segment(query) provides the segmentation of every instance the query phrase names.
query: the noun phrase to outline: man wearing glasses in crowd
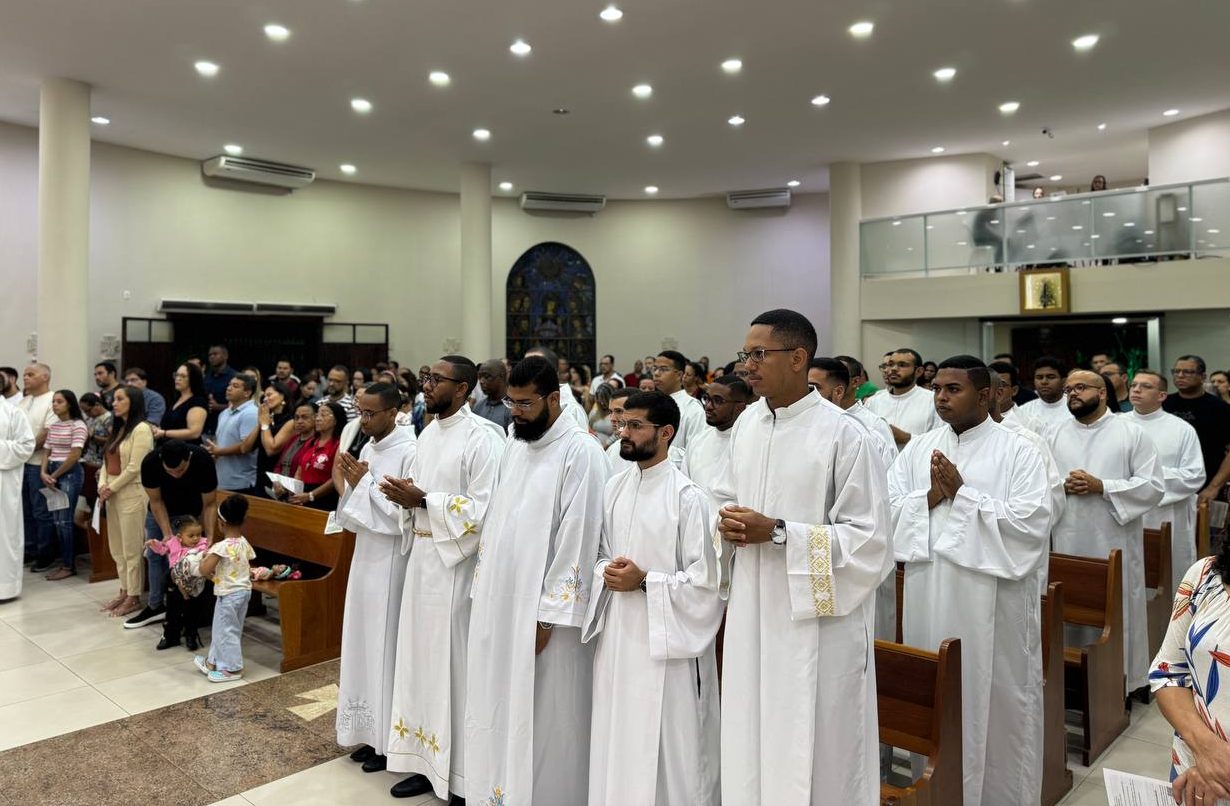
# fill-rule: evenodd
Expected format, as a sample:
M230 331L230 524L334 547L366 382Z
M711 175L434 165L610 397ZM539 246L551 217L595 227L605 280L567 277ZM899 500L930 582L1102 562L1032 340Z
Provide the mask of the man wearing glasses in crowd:
M1218 498L1220 491L1230 479L1230 456L1226 453L1230 442L1230 406L1205 390L1206 364L1198 355L1184 355L1176 359L1171 374L1178 393L1167 397L1163 402L1163 409L1185 420L1195 428L1200 444L1208 482L1198 497L1198 501L1211 501Z

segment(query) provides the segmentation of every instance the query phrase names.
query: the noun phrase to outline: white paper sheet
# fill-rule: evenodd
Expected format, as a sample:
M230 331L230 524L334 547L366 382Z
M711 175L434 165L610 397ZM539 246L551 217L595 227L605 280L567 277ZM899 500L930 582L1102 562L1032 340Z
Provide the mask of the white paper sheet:
M1104 781L1107 792L1109 806L1175 806L1170 783L1152 778L1104 768ZM1230 806L1224 799L1215 801L1209 801L1201 806Z
M91 520L91 528L96 533L100 533L101 529L101 519L104 503L101 501L97 501L94 507Z
M327 521L322 534L337 534L342 532L345 530L337 523L336 516L336 511L330 511L328 515Z
M271 482L279 484L285 489L293 494L300 494L304 492L304 484L302 480L270 472L266 473Z
M67 494L57 488L43 486L38 490L45 496L47 509L52 512L64 510L68 508L70 503Z

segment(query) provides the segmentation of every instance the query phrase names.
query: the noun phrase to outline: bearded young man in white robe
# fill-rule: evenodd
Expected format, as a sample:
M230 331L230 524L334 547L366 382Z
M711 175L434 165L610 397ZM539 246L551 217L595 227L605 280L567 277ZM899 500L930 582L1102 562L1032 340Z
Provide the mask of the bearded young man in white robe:
M465 683L472 582L483 521L492 496L506 440L501 426L474 413L467 404L470 390L477 385L478 367L463 356L444 356L432 366L423 383L424 402L433 419L418 438L416 453L407 478L386 477L379 485L383 493L401 508L402 549L409 557L401 603L387 755L389 771L414 774L393 786L390 794L400 799L432 792L441 800L465 798L464 733Z
M515 806L576 806L587 799L592 683L592 647L580 641L599 544L607 463L597 440L561 414L556 367L533 355L512 368L506 398L513 403L513 441L506 447L482 532L474 581L468 648L465 732L467 801Z
M5 392L10 380L0 372L0 601L13 599L21 595L24 567L23 561L24 535L22 512L22 487L25 464L33 454L36 445L35 436L25 413L9 402Z
M818 341L814 327L800 313L780 308L758 316L749 328L739 359L749 368L748 383L762 398L743 412L732 430L730 467L716 491L721 536L737 548L729 590L723 666L721 743L723 803L744 806L797 806L801 804L875 804L879 794L878 731L873 634L875 591L891 566L891 524L884 467L866 429L807 386L807 371Z
M1197 560L1195 541L1197 498L1205 483L1205 466L1197 432L1188 422L1163 410L1162 405L1167 396L1168 381L1160 372L1141 368L1133 378L1127 393L1133 410L1122 415L1142 428L1154 442L1162 468L1165 491L1160 503L1144 515L1142 523L1145 528L1159 528L1164 521L1171 523L1172 590L1177 590L1187 571Z
M1164 496L1162 467L1152 440L1137 424L1108 410L1104 377L1087 370L1075 370L1067 376L1064 388L1072 418L1045 434L1064 482L1067 499L1064 513L1052 526L1053 551L1105 560L1113 549L1123 551L1123 596L1125 672L1128 693L1146 685L1150 656L1148 649L1144 575L1142 517L1159 504ZM1097 639L1097 628L1065 627L1065 642L1071 646L1082 646Z
M714 806L719 802L718 686L714 640L724 610L718 587L720 573L714 535L716 512L708 495L669 462L667 453L679 419L678 407L670 397L657 391L639 393L628 398L620 442L624 457L635 464L606 484L603 529L582 640L596 642L589 779L589 806L622 806L626 804Z
M636 464L623 458L620 454L620 441L618 437L619 432L623 425L624 403L627 397L639 391L635 388L621 388L613 392L609 404L609 417L615 439L604 450L609 469L609 477L613 477L631 468ZM672 443L668 452L668 459L675 467L683 469L685 464L685 453Z
M911 348L899 348L886 357L885 380L889 388L884 392L875 394L865 400L864 405L872 412L884 418L892 430L896 447L900 450L912 437L940 427L943 423L936 415L930 390L917 385L923 371L921 356Z
M384 382L369 385L357 400L361 428L371 439L363 446L358 459L339 451L336 458L344 485L336 513L337 524L355 533L355 547L348 580L343 623L337 718L337 741L341 746L363 745L350 756L368 772L384 771L392 693L398 622L407 558L401 551L400 509L380 490L379 482L387 476L406 478L417 447L413 434L395 424L401 397L396 387Z
M589 425L587 413L572 393L570 384L566 383L558 383L560 394L560 406L563 414L585 431L589 433ZM535 346L526 352L524 357L537 356L544 358L554 367L558 367L559 357L555 352L544 346ZM557 382L559 377L557 371Z
M655 389L668 395L675 401L680 411L680 427L675 440L674 446L686 452L690 447L692 440L696 438L707 428L704 410L699 401L688 393L683 386L683 376L688 362L685 356L675 350L663 350L655 359L651 367Z
M1040 619L1042 568L1048 559L1051 497L1044 457L1030 441L989 417L992 400L991 374L980 359L958 355L941 363L932 383L936 409L946 426L911 439L889 473L889 491L894 521L893 543L896 559L905 563L903 643L934 652L948 636L961 639L963 784L964 803L1035 806L1041 798L1043 736Z

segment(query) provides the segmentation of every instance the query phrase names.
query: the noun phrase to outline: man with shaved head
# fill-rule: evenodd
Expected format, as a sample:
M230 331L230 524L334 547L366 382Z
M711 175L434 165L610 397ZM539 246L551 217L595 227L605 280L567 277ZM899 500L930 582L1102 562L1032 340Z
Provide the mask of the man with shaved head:
M1134 420L1109 412L1105 377L1089 370L1077 370L1067 374L1062 390L1071 418L1049 429L1045 435L1064 483L1067 498L1065 509L1052 528L1054 551L1106 560L1111 551L1119 548L1123 557L1123 597L1125 670L1128 692L1145 686L1150 657L1148 649L1142 531L1142 518L1161 502L1164 494L1163 469L1153 442ZM1066 627L1066 644L1079 647L1096 639L1097 629Z
M482 393L473 404L473 412L478 415L497 424L506 431L512 420L512 411L503 403L507 388L507 369L502 359L491 359L478 366L478 384Z
M26 417L35 439L35 450L25 463L22 490L22 508L24 531L24 559L32 562L35 558L39 529L52 529L52 516L47 507L46 498L39 492L44 486L41 479L41 467L45 452L43 448L49 426L59 418L52 411L53 392L50 388L51 372L49 365L41 363L31 363L24 368L22 376L23 395L15 404Z

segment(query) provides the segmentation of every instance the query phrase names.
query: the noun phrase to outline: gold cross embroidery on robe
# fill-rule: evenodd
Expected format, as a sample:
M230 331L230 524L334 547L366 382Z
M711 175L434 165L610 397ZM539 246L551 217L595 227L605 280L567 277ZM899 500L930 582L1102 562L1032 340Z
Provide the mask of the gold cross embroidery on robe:
M403 719L399 718L398 722L393 727L392 729L403 741L410 732L408 726L406 726Z
M460 515L462 512L464 507L468 505L469 501L466 497L458 495L459 496L454 496L448 508L453 514Z

